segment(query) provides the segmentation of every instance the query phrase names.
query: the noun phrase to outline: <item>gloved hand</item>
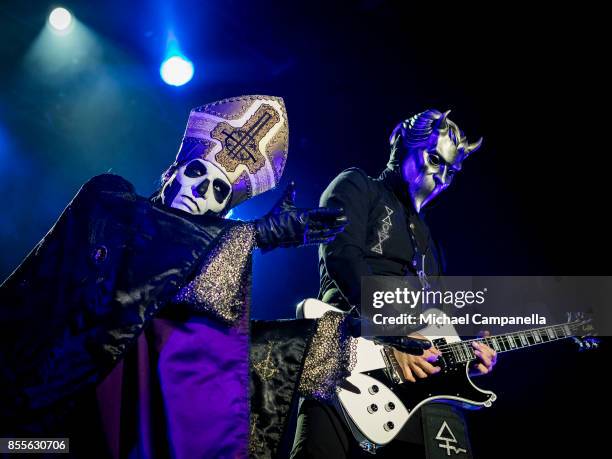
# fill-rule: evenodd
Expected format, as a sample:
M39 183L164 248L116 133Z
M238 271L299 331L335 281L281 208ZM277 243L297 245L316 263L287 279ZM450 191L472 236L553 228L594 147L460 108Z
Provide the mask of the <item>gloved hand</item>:
M423 355L424 351L428 349L432 346L432 343L424 337L421 339L411 336L373 336L372 339L375 343L382 345L390 346L404 353L418 356ZM355 338L362 336L362 327L365 323L373 326L372 322L362 317L347 316L345 320L346 328L349 335Z
M294 205L295 193L295 183L291 182L281 198L267 215L255 221L257 244L262 251L267 251L279 247L294 247L331 242L344 228L348 221L342 209L325 208L299 209Z
M423 355L425 350L431 348L432 344L431 342L425 339L420 339L408 336L378 336L374 337L374 341L378 344L390 346L404 353L418 356Z

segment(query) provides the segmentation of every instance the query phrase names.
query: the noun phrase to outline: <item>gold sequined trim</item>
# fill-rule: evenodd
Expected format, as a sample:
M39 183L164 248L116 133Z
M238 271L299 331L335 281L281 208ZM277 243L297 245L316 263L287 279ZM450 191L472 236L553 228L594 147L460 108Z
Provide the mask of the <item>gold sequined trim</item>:
M255 227L251 224L239 224L230 228L221 236L219 241L209 253L202 265L201 271L190 283L183 287L175 298L175 302L188 303L198 311L210 313L227 323L233 324L245 314L244 308L247 302L248 290L247 279L250 273L252 252L255 247Z
M344 378L349 375L356 362L356 340L347 334L345 328L345 321L346 315L335 311L328 311L319 320L306 357L299 385L299 390L301 395L321 400L328 400L332 398L337 384Z

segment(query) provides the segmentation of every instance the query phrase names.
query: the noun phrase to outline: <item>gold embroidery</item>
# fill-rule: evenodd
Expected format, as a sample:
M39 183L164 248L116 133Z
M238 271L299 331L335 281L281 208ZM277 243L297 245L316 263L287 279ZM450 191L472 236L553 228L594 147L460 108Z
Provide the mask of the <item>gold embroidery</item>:
M258 437L257 428L257 423L259 419L259 414L252 414L251 418L250 427L249 450L250 454L253 456L265 447L265 441L257 441L257 435Z
M215 155L215 160L229 172L235 172L238 166L244 164L248 169L250 174L254 174L265 165L266 158L259 147L260 141L281 118L277 111L267 104L262 104L242 127L234 127L225 122L219 123L211 133L211 137L221 142L223 149Z
M252 365L259 376L263 381L267 381L271 379L278 373L278 370L273 364L271 355L272 347L277 343L273 341L269 341L267 347L267 353L266 358Z
M238 224L229 229L221 236L219 241L206 257L200 272L190 283L183 287L175 298L176 302L188 303L194 306L197 310L210 313L227 323L234 323L248 311L243 310L247 302L248 290L247 280L250 268L251 254L255 247L255 230L253 224Z
M346 315L338 312L328 311L318 320L317 327L306 357L298 389L302 395L322 400L328 400L332 398L337 384L345 377L349 375L356 362L356 340L346 334L344 327L344 320Z

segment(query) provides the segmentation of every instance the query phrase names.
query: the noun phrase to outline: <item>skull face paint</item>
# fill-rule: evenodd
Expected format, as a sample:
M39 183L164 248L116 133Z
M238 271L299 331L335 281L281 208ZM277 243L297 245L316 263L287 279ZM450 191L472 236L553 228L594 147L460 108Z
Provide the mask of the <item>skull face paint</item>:
M196 214L211 213L224 215L231 209L243 202L276 186L281 178L287 160L288 150L288 123L283 98L261 95L248 95L225 99L191 109L183 138L174 162L161 175L161 191L157 194L165 205Z
M232 187L226 175L216 166L207 160L195 159L178 168L164 186L162 190L162 202L168 206L188 212L195 215L214 214L223 214L231 198Z

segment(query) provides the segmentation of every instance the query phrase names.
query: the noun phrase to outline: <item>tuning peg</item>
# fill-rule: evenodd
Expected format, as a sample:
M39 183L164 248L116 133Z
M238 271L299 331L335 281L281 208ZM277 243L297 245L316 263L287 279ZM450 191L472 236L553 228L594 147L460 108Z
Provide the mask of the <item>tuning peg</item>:
M584 343L581 338L576 337L571 338L573 339L574 343L578 346L578 350L581 351L584 349Z
M599 346L599 340L596 338L591 336L589 337L583 337L579 338L575 337L573 338L574 342L578 345L578 350L581 351L593 349L597 349Z

